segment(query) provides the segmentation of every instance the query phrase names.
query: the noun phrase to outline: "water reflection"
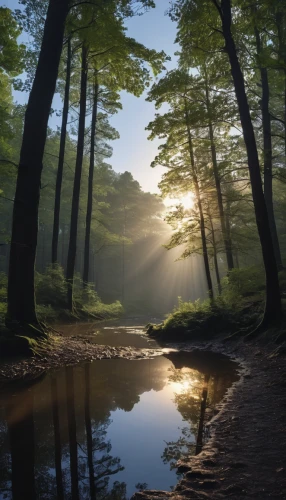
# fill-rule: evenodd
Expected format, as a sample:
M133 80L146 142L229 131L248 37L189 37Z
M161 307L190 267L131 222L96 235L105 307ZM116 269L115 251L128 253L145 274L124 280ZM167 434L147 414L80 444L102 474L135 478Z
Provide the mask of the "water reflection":
M184 454L200 452L204 436L206 415L211 413L215 405L237 377L232 363L226 358L215 359L199 353L172 353L152 360L132 361L119 359L102 361L75 367L70 367L51 373L32 387L2 394L0 401L0 430L1 454L0 499L88 499L127 500L136 489L157 488L169 489L177 483L175 461Z

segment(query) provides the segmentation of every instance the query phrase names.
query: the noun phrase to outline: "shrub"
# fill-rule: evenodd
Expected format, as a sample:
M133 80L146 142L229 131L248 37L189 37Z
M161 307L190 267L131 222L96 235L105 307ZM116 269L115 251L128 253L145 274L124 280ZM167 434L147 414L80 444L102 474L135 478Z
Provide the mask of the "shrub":
M38 305L49 305L58 308L64 307L66 303L66 299L67 289L66 282L63 269L60 265L56 264L47 266L46 270L43 274L39 273L36 273L35 282L36 297Z

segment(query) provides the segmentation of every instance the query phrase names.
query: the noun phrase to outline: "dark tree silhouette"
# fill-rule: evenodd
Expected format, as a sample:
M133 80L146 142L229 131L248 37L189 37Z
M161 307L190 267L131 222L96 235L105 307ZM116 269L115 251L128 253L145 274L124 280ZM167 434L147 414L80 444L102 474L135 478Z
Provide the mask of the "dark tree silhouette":
M56 263L58 259L58 246L59 230L60 212L61 192L63 173L64 159L65 149L67 130L67 126L69 107L70 80L71 76L71 61L72 57L71 48L71 41L69 37L67 44L67 56L66 77L64 97L64 101L61 128L60 145L58 165L55 194L54 213L53 231L52 240L52 264Z
M55 90L59 64L63 41L65 22L68 12L69 0L50 0L45 23L42 44L35 76L26 111L21 151L14 204L9 270L7 326L12 327L15 321L38 325L35 307L34 278L34 269L36 253L38 229L38 209L40 196L42 164L47 131L47 126L53 97Z

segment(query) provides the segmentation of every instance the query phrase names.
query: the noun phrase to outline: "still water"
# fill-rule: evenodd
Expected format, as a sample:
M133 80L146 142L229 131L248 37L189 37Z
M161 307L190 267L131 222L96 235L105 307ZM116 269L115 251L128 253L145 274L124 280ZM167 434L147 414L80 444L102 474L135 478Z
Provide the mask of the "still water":
M204 422L211 417L215 406L237 378L236 365L226 357L196 351L192 353L182 352L173 352L152 359L132 360L121 359L103 360L49 372L46 376L29 387L11 390L0 395L0 499L87 499L128 500L136 490L144 488L172 490L179 478L175 465L178 458L185 454L199 454L205 434ZM72 334L95 336L95 342L113 345L129 345L139 347L156 347L156 343L151 344L140 327L102 327L100 331L93 327L81 324Z

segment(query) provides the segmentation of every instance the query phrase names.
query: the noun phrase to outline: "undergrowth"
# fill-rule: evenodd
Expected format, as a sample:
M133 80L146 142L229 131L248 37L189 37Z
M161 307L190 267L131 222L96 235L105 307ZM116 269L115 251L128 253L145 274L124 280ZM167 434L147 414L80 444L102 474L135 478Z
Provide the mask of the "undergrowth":
M36 273L35 278L35 288L37 307L37 314L40 321L46 323L54 323L58 321L86 320L91 319L103 319L116 318L123 314L123 307L119 301L109 304L104 304L96 292L92 283L87 283L84 288L80 276L76 275L74 281L74 309L72 313L68 310L66 305L67 287L63 268L57 264L48 266L44 273ZM7 277L4 273L0 273L0 330L4 330L5 317L7 306Z
M207 339L211 338L215 335L224 332L229 333L258 322L263 312L265 287L265 280L263 270L259 267L253 266L248 268L238 269L234 269L228 273L228 275L221 280L222 290L211 303L210 299L205 301L185 302L179 297L178 303L162 324L156 325L149 325L148 331L150 335L169 340L193 339L202 337ZM286 290L286 271L281 271L279 275L282 297Z

